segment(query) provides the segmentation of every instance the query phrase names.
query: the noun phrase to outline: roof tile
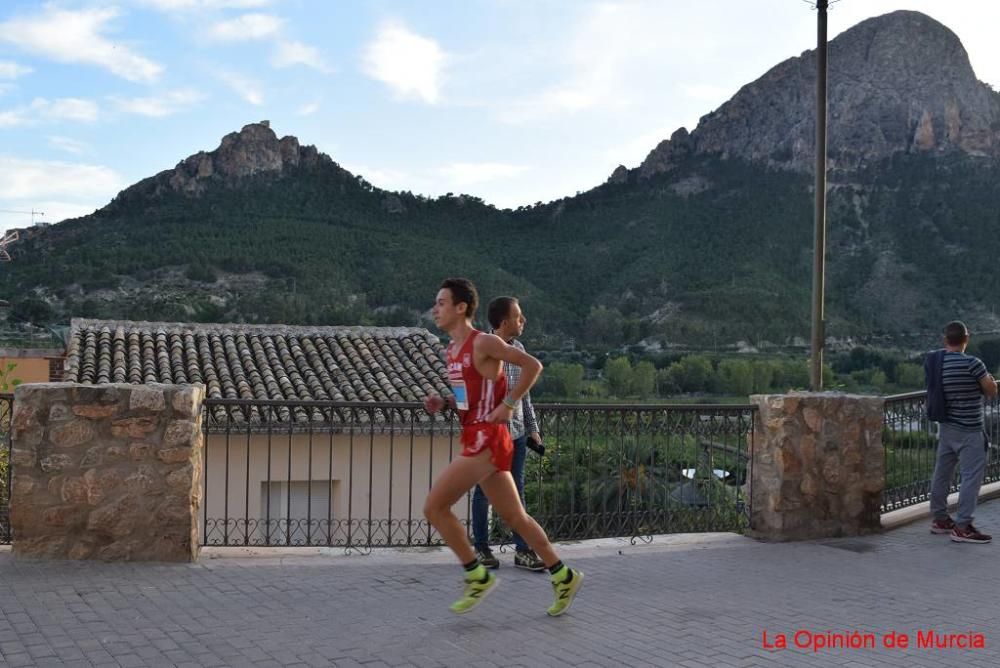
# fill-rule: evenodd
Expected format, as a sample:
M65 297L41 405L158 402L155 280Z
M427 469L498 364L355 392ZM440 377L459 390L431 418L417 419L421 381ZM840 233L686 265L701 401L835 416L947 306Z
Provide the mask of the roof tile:
M321 400L379 402L420 401L430 392L447 393L446 372L439 340L423 328L167 323L73 319L71 326L66 381L85 383L129 382L135 384L158 382L170 384L205 383L208 397L265 400ZM322 418L322 412L280 407L274 410L285 420L294 418L299 423ZM258 417L269 409L256 410Z

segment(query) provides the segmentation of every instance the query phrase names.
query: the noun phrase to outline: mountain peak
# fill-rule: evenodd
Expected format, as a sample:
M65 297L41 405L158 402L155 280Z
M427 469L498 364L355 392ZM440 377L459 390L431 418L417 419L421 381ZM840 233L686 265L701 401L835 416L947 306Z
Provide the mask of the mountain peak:
M828 152L832 168L854 169L900 152L940 152L957 150L971 155L1000 156L1000 96L976 78L960 39L943 24L919 12L902 10L864 20L829 42L828 65ZM719 154L801 171L811 171L814 164L816 53L812 50L778 64L757 80L743 87L727 103L703 117L694 131L680 137L684 152ZM656 147L637 170L643 178L671 169L677 162L674 136Z
M184 159L173 169L162 172L133 186L122 193L127 197L133 189L156 196L168 190L195 196L202 194L211 184L234 184L245 178L262 175L279 179L296 169L314 167L322 163L332 164L332 160L311 145L302 146L296 137L289 135L279 139L267 120L245 125L240 131L227 134L222 139L218 148L209 152L201 151Z

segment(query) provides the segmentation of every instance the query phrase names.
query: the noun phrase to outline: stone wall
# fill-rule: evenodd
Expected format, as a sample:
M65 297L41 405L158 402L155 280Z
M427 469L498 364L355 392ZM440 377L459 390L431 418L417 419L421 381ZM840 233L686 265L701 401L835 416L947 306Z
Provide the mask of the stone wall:
M751 535L778 540L790 540L858 535L880 531L881 494L884 484L884 452L882 444L883 398L835 393L802 393L783 395L753 395L750 400L759 407L753 443L751 478Z
M20 557L120 560L193 561L198 557L203 441L201 414L204 386L44 383L19 386L16 390L12 426L12 467L11 520L14 536L13 553Z

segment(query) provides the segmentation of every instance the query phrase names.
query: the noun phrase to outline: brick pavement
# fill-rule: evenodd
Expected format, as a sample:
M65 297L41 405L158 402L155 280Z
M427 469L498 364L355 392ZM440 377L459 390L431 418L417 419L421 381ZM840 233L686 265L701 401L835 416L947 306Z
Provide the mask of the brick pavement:
M543 614L551 596L544 576L512 569L510 553L503 557L500 588L478 609L463 617L451 616L446 607L459 591L459 569L444 550L379 551L369 555L304 556L287 550L251 558L205 558L197 565L14 561L8 551L0 554L0 658L8 666L560 666L665 666L735 668L758 666L1000 666L1000 543L986 546L952 544L945 536L930 536L923 521L881 536L784 544L766 544L729 534L657 537L651 544L631 546L628 541L594 541L560 547L564 560L586 571L587 582L571 613L553 620ZM879 649L765 650L761 633L791 635L800 628L814 632L859 630L876 634ZM917 630L984 633L986 649L884 649L881 638L891 630L915 635ZM1000 534L1000 500L980 507L979 523Z

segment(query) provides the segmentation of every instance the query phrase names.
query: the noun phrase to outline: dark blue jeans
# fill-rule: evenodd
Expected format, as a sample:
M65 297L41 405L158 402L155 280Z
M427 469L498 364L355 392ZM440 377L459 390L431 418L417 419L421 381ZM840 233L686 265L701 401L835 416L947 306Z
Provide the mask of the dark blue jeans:
M489 501L479 485L477 485L472 499L472 523L474 539L474 545L477 549L487 547L489 543L489 526L488 517ZM527 434L513 441L514 446L511 472L523 507L525 501L524 488L524 467L526 455L526 446ZM513 536L515 547L518 551L525 551L530 548L521 537L515 532Z

